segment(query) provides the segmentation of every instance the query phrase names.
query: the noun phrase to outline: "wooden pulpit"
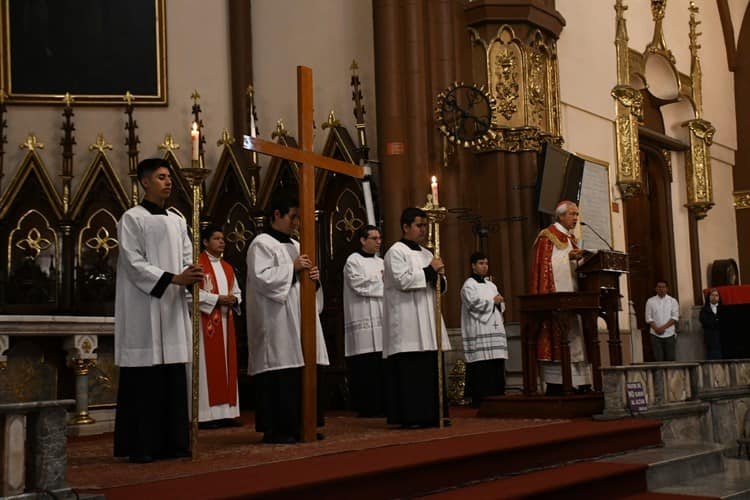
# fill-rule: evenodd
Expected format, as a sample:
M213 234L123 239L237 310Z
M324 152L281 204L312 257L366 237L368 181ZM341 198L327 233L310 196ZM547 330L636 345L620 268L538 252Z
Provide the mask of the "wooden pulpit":
M525 395L535 395L539 393L537 349L537 340L542 328L554 329L553 338L559 339L561 362L563 394L572 394L572 375L568 334L571 326L571 322L577 320L576 315L581 316L587 359L591 364L594 387L594 391L601 391L601 383L599 344L596 325L596 321L601 309L601 297L599 291L588 291L584 292L564 292L518 296L521 319L521 331L523 374L523 390Z
M618 317L618 313L622 310L619 283L619 278L622 273L627 273L629 269L629 262L627 253L611 250L600 250L595 253L586 255L577 268L579 291L596 292L600 294L601 309L599 316L605 320L609 336L608 343L611 366L617 366L622 364L622 353Z

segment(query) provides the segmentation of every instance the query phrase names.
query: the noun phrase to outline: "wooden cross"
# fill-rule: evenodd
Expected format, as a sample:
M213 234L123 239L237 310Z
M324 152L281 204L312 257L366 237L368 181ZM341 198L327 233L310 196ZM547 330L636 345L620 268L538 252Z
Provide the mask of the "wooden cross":
M301 254L307 254L316 266L316 245L314 212L315 206L314 167L358 178L364 178L364 169L360 166L326 157L313 153L313 88L312 71L309 67L297 66L298 123L299 149L287 147L276 143L244 135L243 148L255 152L296 162L300 165L299 200L301 221L300 232ZM303 370L302 393L302 440L308 442L316 440L317 384L316 348L316 292L315 285L309 278L301 281L301 339L305 366Z

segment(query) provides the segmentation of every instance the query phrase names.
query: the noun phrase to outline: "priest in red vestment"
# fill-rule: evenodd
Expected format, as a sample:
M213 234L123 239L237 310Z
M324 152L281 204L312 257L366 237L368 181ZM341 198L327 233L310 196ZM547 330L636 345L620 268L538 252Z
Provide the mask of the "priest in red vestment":
M572 232L578 222L579 211L576 204L567 200L559 203L556 208L556 222L540 232L534 243L534 259L532 265L529 293L540 294L577 291L577 279L575 271L579 260L583 255L583 250L579 249L575 237ZM547 385L547 394L554 393L561 389L562 379L560 364L561 354L561 341L559 333L545 324L541 330L537 339L537 358L541 363L543 380ZM585 346L579 318L575 317L571 322L572 326L568 336L570 342L572 379L574 386L583 387L589 385L591 379L590 364L585 361Z
M200 344L199 413L200 428L214 428L240 425L235 418L239 416L236 340L234 317L241 299L241 292L236 280L232 266L221 257L225 247L224 234L219 226L210 226L201 231L201 240L205 249L200 256L200 263L205 275L200 294L201 326Z

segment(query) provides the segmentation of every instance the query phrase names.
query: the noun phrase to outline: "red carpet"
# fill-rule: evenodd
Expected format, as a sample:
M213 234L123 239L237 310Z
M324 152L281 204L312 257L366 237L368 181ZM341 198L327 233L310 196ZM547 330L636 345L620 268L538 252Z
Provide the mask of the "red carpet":
M454 411L453 426L444 430L432 429L409 431L388 429L382 420L340 416L327 419L326 441L297 445L259 445L260 436L248 428L202 431L200 437L201 454L198 460L172 460L143 465L131 464L111 457L111 436L73 440L69 446L69 484L80 491L104 493L108 499L127 498L307 498L351 498L355 491L358 499L412 496L486 478L660 443L659 422L644 420L625 420L616 422L515 420L483 419L456 416Z

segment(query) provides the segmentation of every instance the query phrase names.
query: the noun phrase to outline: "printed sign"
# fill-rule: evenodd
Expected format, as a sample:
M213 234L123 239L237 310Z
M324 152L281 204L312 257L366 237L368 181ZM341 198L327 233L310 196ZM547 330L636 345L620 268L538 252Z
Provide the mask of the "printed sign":
M637 381L635 382L626 382L626 389L629 408L634 412L642 412L647 410L648 408L646 395L641 382Z

